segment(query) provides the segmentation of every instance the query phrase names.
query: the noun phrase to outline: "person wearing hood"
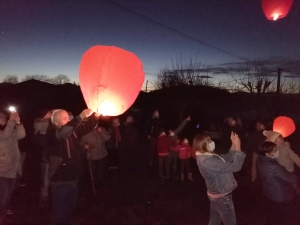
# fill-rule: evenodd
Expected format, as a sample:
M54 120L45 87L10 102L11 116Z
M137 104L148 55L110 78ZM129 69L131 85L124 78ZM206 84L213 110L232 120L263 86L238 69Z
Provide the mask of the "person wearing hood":
M9 203L12 191L18 175L22 175L21 156L18 145L18 140L19 140L25 137L25 130L22 124L21 125L19 114L16 112L11 112L8 121L4 114L0 112L0 224L3 223L6 212L7 207Z
M294 172L294 167L295 163L299 168L300 166L300 157L292 150L289 142L284 140L282 135L278 132L272 131L265 131L262 133L266 136L266 140L275 143L277 147L279 154L278 158L276 159L280 165L281 165L289 172Z
M281 165L277 161L280 154L276 144L270 140L274 141L279 135L273 132L267 134L268 140L261 144L260 148L257 152L258 156L257 161L257 167L258 173L261 179L263 189L268 201L268 224L276 225L289 224L300 224L296 217L298 213L296 210L296 193L295 189L297 186L297 176L294 174L289 172Z
M105 142L109 140L110 139L110 135L109 134L104 127L99 124L98 125L94 130L93 130L84 136L82 138L80 142L81 146L87 151L86 156L87 160L90 160L92 173L96 184L104 184L105 182L105 171L108 167L108 152L106 148Z
M231 147L228 153L219 155L219 154L214 153L215 147L215 143L211 140L209 136L204 134L200 135L196 135L193 141L193 148L196 155L196 159L199 170L205 181L207 189L207 193L210 204L210 219L209 224L214 225L221 224L221 222L226 225L236 225L236 220L235 211L232 199L232 191L237 188L237 183L233 175L233 173L241 170L246 154L241 151L241 142L237 134L232 132L230 137L231 141Z

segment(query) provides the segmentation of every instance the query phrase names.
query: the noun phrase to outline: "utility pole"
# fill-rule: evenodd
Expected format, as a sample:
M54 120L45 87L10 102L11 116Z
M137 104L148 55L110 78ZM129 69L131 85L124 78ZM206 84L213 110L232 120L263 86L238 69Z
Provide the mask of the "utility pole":
M278 68L277 84L277 95L280 95L280 82L282 69L280 68Z
M146 93L147 91L148 79L146 82Z

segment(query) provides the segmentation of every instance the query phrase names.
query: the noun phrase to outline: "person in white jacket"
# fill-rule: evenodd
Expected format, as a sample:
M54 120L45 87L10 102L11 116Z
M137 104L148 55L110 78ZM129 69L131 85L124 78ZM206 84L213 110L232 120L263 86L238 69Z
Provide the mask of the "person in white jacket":
M6 209L10 200L11 195L15 182L16 182L17 174L22 175L21 156L18 145L18 140L19 140L25 137L25 130L22 124L21 125L19 114L16 112L11 112L8 121L3 113L0 113L0 225L3 223L4 217L6 213Z
M295 163L299 168L300 166L300 157L291 149L290 144L289 142L285 141L284 141L283 137L280 133L273 131L264 131L264 135L268 138L265 140L273 142L277 145L277 148L279 152L279 156L277 159L278 163L283 166L284 166L286 170L290 172L294 172L294 167Z

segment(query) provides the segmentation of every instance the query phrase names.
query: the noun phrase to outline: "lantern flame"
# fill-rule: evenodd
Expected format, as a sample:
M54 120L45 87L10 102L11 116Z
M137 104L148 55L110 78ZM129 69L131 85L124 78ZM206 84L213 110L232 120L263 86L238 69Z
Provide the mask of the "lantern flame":
M109 101L106 100L104 101L99 105L98 109L98 113L102 114L104 116L115 115L117 111L115 104Z
M286 17L290 10L293 4L293 1L295 0L262 0L262 8L264 12L264 13L268 20L272 20L275 21L282 18Z

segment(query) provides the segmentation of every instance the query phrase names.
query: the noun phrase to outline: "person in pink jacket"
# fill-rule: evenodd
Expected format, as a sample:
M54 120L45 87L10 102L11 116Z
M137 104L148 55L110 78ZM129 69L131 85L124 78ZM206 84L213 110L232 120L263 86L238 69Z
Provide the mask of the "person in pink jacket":
M188 139L184 138L180 145L179 145L176 147L179 152L179 156L181 168L181 181L184 181L184 177L185 169L186 168L188 174L188 178L190 181L194 181L192 177L192 173L191 173L189 161L189 157L193 154L192 149L189 145Z

